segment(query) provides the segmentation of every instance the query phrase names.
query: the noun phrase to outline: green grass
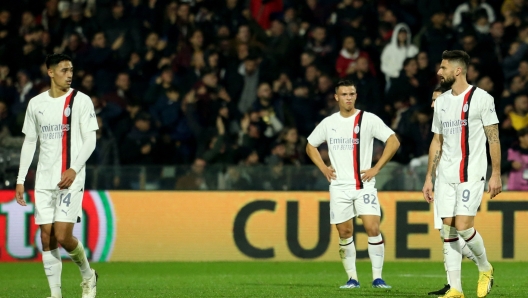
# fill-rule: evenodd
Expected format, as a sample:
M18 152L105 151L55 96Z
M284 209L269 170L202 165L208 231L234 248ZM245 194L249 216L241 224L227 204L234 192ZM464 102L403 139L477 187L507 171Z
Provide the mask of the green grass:
M338 289L347 280L340 262L221 262L217 263L98 263L91 266L99 272L98 298L111 297L194 297L377 297L427 297L427 292L441 288L445 282L443 263L423 262L398 262L386 263L384 267L384 279L393 286L393 290L374 289L370 288L371 273L370 262L361 262L357 263L359 278L363 288L357 289ZM49 297L49 290L41 263L2 263L0 267L0 297L13 298L34 297ZM489 297L528 297L526 290L528 286L528 263L499 263L495 262L495 284ZM81 296L79 271L73 263L65 262L63 266L62 282L63 294L66 298ZM466 297L476 297L477 267L471 263L463 262L463 281Z

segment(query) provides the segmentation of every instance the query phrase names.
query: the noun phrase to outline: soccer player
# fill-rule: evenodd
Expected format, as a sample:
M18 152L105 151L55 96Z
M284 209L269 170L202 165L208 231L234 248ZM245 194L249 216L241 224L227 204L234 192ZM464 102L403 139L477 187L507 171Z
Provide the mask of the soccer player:
M41 227L42 257L45 271L51 291L52 298L61 298L61 276L62 266L58 243L66 250L75 264L79 267L82 277L82 298L96 297L97 272L90 268L82 243L71 234L75 223L80 221L82 214L82 202L85 179L85 163L95 148L98 125L92 102L88 96L71 88L73 69L70 57L62 54L47 55L46 64L51 82L51 89L31 98L26 113L22 131L26 135L21 151L20 165L16 188L16 201L23 206L27 206L24 197L24 182L36 148L37 138L40 142L40 151L37 168L35 191L35 223Z
M438 208L435 201L433 205L434 217L434 228L439 230L442 243L444 242L442 227L443 223L441 218L438 214ZM466 242L459 236L459 244L462 248L462 255L473 261L477 265L477 261L471 250L467 246ZM444 258L444 265L447 277L447 282L442 289L435 291L429 292L428 295L444 295L450 288L450 284L448 271L446 265ZM445 91L440 86L433 91L431 107L434 108L435 101L437 97L441 95ZM439 175L435 172L435 178ZM438 185L438 182L435 180L435 185Z
M432 129L434 136L430 146L428 168L423 189L424 199L428 202L436 201L439 216L443 219L444 255L450 283L450 288L443 297L464 297L461 282L461 247L458 241L460 235L465 241L476 258L479 272L477 291L477 297L486 297L490 291L493 283L493 266L488 262L482 237L474 228L474 220L483 195L487 167L486 148L485 143L487 137L492 163L492 171L488 189L491 199L499 194L502 188L500 174L500 146L498 134L498 123L493 98L483 90L467 83L466 74L470 58L465 51L457 50L453 51L444 51L439 72L442 87L449 90L436 98ZM438 167L438 176L434 201L432 177Z
M368 237L368 251L372 264L373 277L372 288L391 288L382 278L382 272L384 257L384 242L379 228L381 212L374 178L399 148L399 142L392 130L384 124L380 118L371 113L356 109L355 104L357 97L355 84L345 80L338 83L335 89L335 98L339 106L339 112L325 118L314 130L308 138L306 149L307 154L324 175L330 183L330 223L336 225L340 238L339 253L346 272L348 276L348 282L340 288L360 288L356 268L356 251L353 239L353 228L352 219L357 216L361 218ZM379 161L372 167L373 138L387 143ZM326 167L316 147L327 141L332 167Z

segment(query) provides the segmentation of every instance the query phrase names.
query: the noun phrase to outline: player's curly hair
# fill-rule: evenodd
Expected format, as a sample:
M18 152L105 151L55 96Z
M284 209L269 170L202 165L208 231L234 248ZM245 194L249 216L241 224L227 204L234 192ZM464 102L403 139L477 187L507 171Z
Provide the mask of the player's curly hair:
M49 69L50 67L58 65L60 62L65 61L72 61L71 58L67 55L59 53L55 53L47 55L45 63L46 63L46 67Z

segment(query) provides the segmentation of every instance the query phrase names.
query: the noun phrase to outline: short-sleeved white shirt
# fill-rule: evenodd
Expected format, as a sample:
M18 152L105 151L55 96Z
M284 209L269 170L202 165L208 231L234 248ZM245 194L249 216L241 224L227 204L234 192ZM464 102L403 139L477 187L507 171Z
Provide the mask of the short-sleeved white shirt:
M40 150L37 168L35 189L57 189L57 185L61 179L61 174L70 167L77 157L83 144L82 134L99 129L92 101L88 96L71 88L67 93L60 97L52 99L48 90L36 96L29 101L22 131L26 136L38 137L40 144ZM74 183L84 183L85 177L85 166L76 175Z
M464 92L457 96L452 95L452 89L444 93L437 98L435 104L432 131L443 136L442 154L438 167L438 181L444 183L458 183L485 180L487 168L486 145L486 138L484 127L498 123L493 97L483 90L470 85Z
M375 138L384 142L394 133L378 116L368 112L358 110L355 114L347 118L342 117L339 112L333 114L325 118L314 130L307 139L312 146L317 147L325 141L328 145L329 155L332 165L336 172L336 179L331 182L332 187L346 189L353 189L374 188L375 183L375 179L364 183L361 180L361 176L360 171L368 169L372 167L373 142Z

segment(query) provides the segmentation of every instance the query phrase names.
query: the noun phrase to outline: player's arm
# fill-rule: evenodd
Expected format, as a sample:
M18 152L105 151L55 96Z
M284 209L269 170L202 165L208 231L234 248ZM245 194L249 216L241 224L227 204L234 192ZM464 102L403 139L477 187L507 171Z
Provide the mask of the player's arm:
M57 184L60 189L65 189L71 186L71 185L75 179L77 173L84 167L86 162L94 150L96 146L96 132L94 131L83 132L82 135L83 143L81 147L78 155L76 159L72 164L70 168L63 172L61 176L61 181Z
M382 155L378 161L375 166L370 169L366 170L361 170L360 173L362 173L362 181L367 182L374 178L385 165L390 161L397 151L399 149L400 143L395 134L391 134L385 143L385 147L383 151Z
M24 182L35 153L37 142L38 137L34 136L26 136L22 146L20 159L18 176L17 178L16 193L16 197L17 203L23 206L27 206L23 196L24 192Z
M26 206L26 203L24 199L24 182L27 174L35 153L38 137L37 119L34 115L33 110L33 101L30 101L26 110L22 131L25 135L24 141L21 149L21 153L19 166L19 170L17 180L16 191L15 195L16 197L17 203L23 206Z
M501 192L502 188L500 168L501 168L501 150L499 136L498 128L498 124L491 124L493 125L484 126L484 130L488 141L490 153L492 168L492 172L488 187L488 192L490 193L491 199L497 195Z
M325 176L329 182L336 179L335 171L332 166L327 167L322 158L318 149L309 143L307 143L306 150L306 152L309 157L312 161L319 169Z
M428 161L427 173L426 174L424 186L422 190L424 198L429 203L433 201L433 175L435 175L442 153L443 135L441 134L435 133L431 142L429 150Z
M429 181L432 183L432 181L436 172L442 153L443 135L435 133L431 142L429 150L428 163L427 171L426 176L426 182Z
M76 174L84 167L86 162L94 150L96 145L96 131L99 127L97 122L93 104L90 98L83 94L79 94L79 103L82 104L79 119L80 131L83 143L76 158L72 163L69 169L63 172L61 176L61 180L58 184L59 189L65 189L71 186L76 177Z
M361 178L363 182L367 182L374 178L385 165L387 163L388 163L397 151L400 145L400 143L396 136L394 131L387 126L379 117L371 113L366 112L365 116L369 118L364 118L372 124L368 126L370 127L373 137L385 143L385 147L381 157L374 167L367 169L360 170L361 175L362 174Z

